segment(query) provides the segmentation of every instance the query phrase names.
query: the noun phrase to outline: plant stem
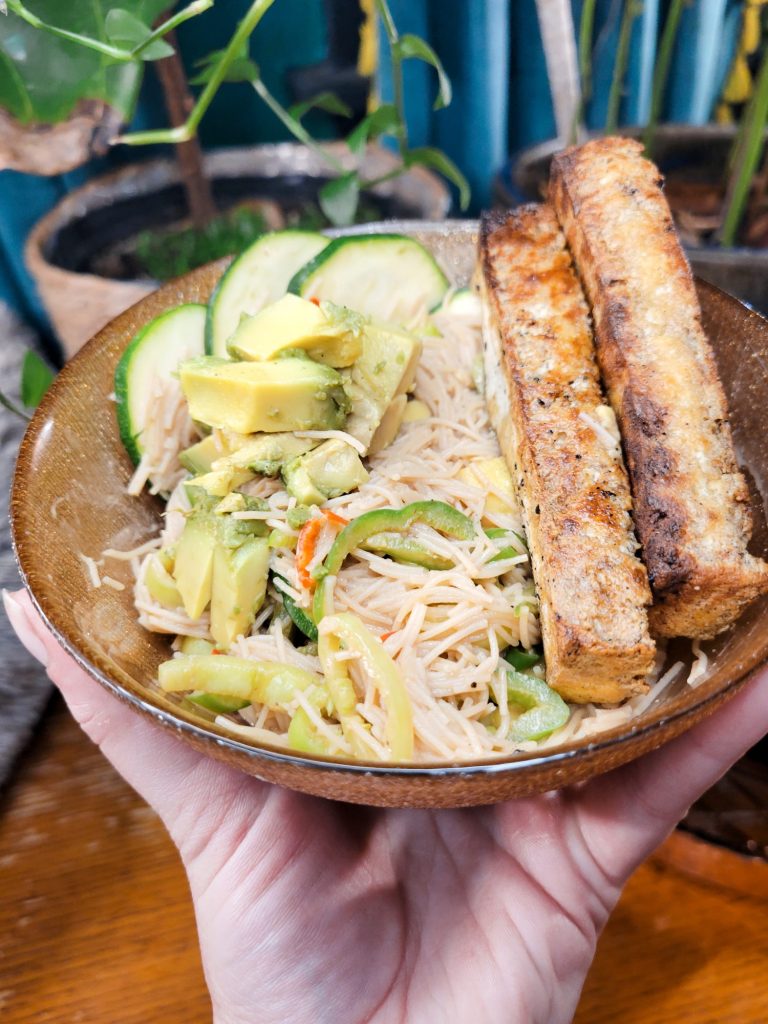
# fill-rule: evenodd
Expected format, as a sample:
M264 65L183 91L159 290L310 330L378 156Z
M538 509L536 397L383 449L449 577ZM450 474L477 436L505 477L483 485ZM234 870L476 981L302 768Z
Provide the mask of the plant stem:
M185 21L213 7L214 0L195 0L158 27L140 43L129 50L114 46L99 39L87 36L51 25L45 22L26 8L21 0L8 0L8 10L35 28L46 31L55 36L91 49L120 62L128 62L137 60L148 46Z
M742 116L737 142L736 157L726 191L723 221L719 236L722 246L729 247L734 245L748 199L753 178L763 149L765 128L768 121L768 53L763 58L758 75L753 96L749 106Z
M605 127L605 134L614 134L618 127L622 91L626 75L629 57L629 49L632 26L638 12L635 0L625 0L620 27L613 72L608 99Z
M361 180L360 185L361 189L369 189L393 179L403 174L404 170L404 165L398 165L397 167L377 177L366 180Z
M653 79L650 115L643 137L646 152L650 157L652 150L653 142L660 115L679 26L685 0L671 0L659 47Z
M130 52L133 58L137 57L156 40L165 36L181 24L213 7L215 0L194 0L189 5L170 17L166 21L155 27L149 36L134 48Z
M399 54L397 44L399 40L399 35L393 18L386 0L376 0L376 6L382 19L390 50L392 72L393 94L393 104L397 112L400 126L397 135L400 154L404 158L408 148L408 130L405 116L402 59Z
M346 174L346 168L333 156L317 143L298 120L292 116L272 94L268 89L261 78L253 79L251 84L258 95L295 138L313 151L329 166L339 174Z
M186 141L194 136L199 125L224 79L230 66L239 55L261 19L275 0L255 0L239 24L211 75L184 124L175 128L132 133L118 137L116 141L129 145L141 145L155 143L174 143Z
M585 119L587 103L591 97L592 83L592 43L594 32L594 27L596 0L584 0L581 15L579 28L578 51L579 70L581 86L581 94L571 130L571 144L576 143L579 138L581 129L586 130Z
M202 151L198 140L196 136L187 141L176 144L176 155L189 211L194 225L199 228L207 225L217 213L210 184L204 170ZM172 38L171 43L174 47L174 53L166 58L157 62L157 72L164 96L164 100L171 126L176 127L183 125L194 105L194 101L189 89L181 59Z
M12 413L25 420L28 421L32 418L19 407L14 404L1 390L0 393L0 406L2 406Z

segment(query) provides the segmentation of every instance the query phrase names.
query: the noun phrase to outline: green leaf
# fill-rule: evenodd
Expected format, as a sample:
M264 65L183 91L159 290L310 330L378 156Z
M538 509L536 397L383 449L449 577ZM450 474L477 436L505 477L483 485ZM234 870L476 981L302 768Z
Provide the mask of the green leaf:
M292 105L288 110L289 115L299 121L312 109L318 109L347 118L352 117L353 112L349 106L333 93L329 91L325 91L309 99Z
M153 30L132 13L124 8L113 8L107 13L104 24L105 35L108 41L121 48L131 50L146 40ZM162 39L157 39L142 52L141 59L146 60L155 60L162 59L173 54L173 48Z
M258 65L249 58L248 45L246 40L224 75L224 82L251 82L261 76ZM213 51L196 62L195 66L203 69L194 77L190 78L191 84L204 85L210 80L226 51L222 49Z
M360 184L357 172L352 171L328 182L322 187L318 195L318 202L323 212L331 223L335 226L347 226L353 223L359 200Z
M33 27L12 11L12 4L0 30L0 106L24 124L40 123L53 124L66 120L81 99L101 100L117 110L125 121L132 116L144 67L141 61L117 64L110 58L78 43L60 38L43 29ZM98 0L63 2L59 0L36 0L33 13L46 23L61 29L106 42L105 22L115 0ZM151 24L168 6L167 0L123 0L122 7L133 14L144 24Z
M412 58L418 59L429 64L436 70L438 77L438 93L432 109L438 110L448 106L452 98L452 90L450 81L437 54L426 41L413 34L404 34L393 45L393 52L402 60Z
M25 355L22 366L20 393L23 404L28 408L37 408L43 396L54 379L54 373L35 351L29 349Z
M369 140L385 134L399 134L401 123L397 110L393 104L383 104L364 118L360 122L350 134L347 139L347 145L352 152L357 154L362 152Z
M404 156L404 162L406 166L423 165L436 171L453 183L459 189L459 198L461 210L465 211L469 205L471 197L471 189L466 178L454 162L440 150L432 147L418 147L407 152Z

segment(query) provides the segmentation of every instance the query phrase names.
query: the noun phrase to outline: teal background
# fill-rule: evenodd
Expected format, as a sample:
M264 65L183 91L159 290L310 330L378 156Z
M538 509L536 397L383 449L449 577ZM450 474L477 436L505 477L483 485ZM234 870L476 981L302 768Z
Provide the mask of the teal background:
M534 0L389 0L398 28L425 36L441 56L452 81L455 99L448 110L434 112L435 78L433 70L416 61L406 62L405 81L411 144L435 145L445 150L465 172L473 187L473 212L490 202L492 178L516 151L556 134ZM48 323L22 262L23 241L32 224L64 195L92 176L127 161L157 155L158 147L140 151L118 147L107 156L71 173L51 178L38 178L9 171L0 172L0 297L43 331ZM698 124L709 119L730 62L738 30L741 4L735 0L694 0L685 12L675 55L664 117ZM281 0L266 14L253 39L252 54L272 91L287 102L286 71L323 60L327 43L323 0ZM247 84L225 84L200 128L205 147L256 143L287 138L288 134ZM667 6L665 0L644 0L642 15L635 24L622 113L623 124L643 123L647 116L656 44ZM621 0L598 0L594 63L594 97L586 112L589 127L603 126L622 5ZM179 28L179 45L190 70L201 56L225 45L248 0L220 0L215 9ZM163 125L162 99L151 69L144 82L134 128ZM318 117L313 126L327 136L332 130L331 122ZM385 69L378 84L384 98L392 92ZM573 0L577 25L583 0Z

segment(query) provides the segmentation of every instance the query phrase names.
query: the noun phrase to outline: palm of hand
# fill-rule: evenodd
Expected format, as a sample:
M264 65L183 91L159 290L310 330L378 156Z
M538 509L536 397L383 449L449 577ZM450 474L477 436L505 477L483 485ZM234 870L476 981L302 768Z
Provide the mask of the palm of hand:
M190 879L204 964L217 1024L324 1024L411 1024L566 1024L572 1017L600 930L632 869L664 838L692 802L768 730L768 672L764 671L713 717L656 752L581 787L490 808L453 811L375 811L303 797L254 780L198 754L117 702L70 660L39 620L27 596L5 595L9 617L28 649L47 665L76 719L128 782L156 809L178 846Z
M200 807L190 832L184 819L176 837L190 875L208 981L219 1022L390 1022L411 1021L565 1022L571 1019L600 930L618 896L624 877L658 839L636 842L620 834L609 855L590 846L600 842L602 827L591 806L620 798L611 784L595 794L596 786L490 808L447 812L373 811L298 796L219 769L225 791L211 808L212 821ZM209 776L210 763L199 766Z

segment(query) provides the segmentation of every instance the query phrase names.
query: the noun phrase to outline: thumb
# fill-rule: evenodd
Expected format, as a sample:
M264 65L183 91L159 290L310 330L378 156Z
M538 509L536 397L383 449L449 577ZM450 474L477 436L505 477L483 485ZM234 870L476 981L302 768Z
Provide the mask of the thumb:
M10 593L4 590L3 599L6 612L15 632L28 651L46 667L49 676L62 694L74 718L120 774L159 815L188 865L223 832L252 817L255 805L260 806L269 787L194 750L167 731L149 722L108 692L83 670L61 647L42 621L25 592Z

